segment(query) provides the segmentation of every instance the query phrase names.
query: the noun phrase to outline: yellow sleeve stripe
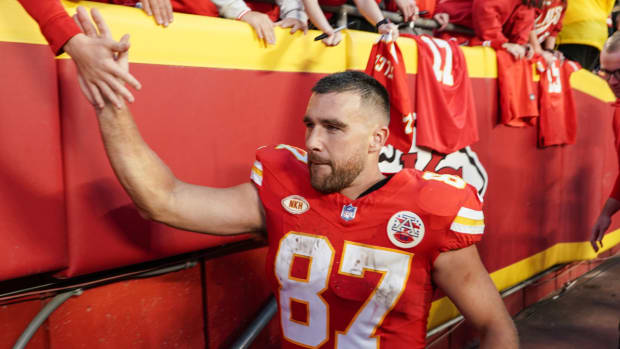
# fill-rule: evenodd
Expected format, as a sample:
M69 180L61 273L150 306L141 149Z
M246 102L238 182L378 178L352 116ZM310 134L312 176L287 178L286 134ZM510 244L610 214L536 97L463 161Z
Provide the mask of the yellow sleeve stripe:
M479 220L462 217L461 216L457 216L454 220L453 222L456 223L463 225L472 226L484 226L484 220Z

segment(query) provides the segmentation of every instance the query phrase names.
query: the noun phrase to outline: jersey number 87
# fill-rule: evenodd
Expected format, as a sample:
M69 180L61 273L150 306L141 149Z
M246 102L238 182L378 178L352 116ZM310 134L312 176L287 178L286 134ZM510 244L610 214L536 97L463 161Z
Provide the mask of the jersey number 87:
M281 323L284 339L303 347L318 348L330 339L329 321L330 306L321 295L328 287L335 251L327 237L291 231L282 237L276 254L275 271L280 286L279 293ZM378 339L375 335L376 330L395 305L405 289L409 275L413 254L397 250L345 241L338 270L338 274L359 278L363 278L366 270L383 274L374 290L362 305L344 331L336 331L336 335L334 348L339 349L347 348L374 349L378 348ZM307 258L309 262L307 274L305 278L291 276L291 269L295 258ZM293 319L291 310L293 301L306 307L307 320ZM378 295L389 295L388 299L379 300ZM372 265L363 261L373 261ZM386 292L389 290L397 290L397 292Z

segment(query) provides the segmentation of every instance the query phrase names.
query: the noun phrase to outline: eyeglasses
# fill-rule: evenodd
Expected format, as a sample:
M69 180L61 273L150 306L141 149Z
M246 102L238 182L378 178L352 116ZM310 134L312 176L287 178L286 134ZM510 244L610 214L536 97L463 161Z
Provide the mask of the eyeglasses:
M598 75L605 80L608 81L610 80L612 76L618 81L620 81L620 69L615 70L611 71L604 69L600 68L597 72L597 76Z

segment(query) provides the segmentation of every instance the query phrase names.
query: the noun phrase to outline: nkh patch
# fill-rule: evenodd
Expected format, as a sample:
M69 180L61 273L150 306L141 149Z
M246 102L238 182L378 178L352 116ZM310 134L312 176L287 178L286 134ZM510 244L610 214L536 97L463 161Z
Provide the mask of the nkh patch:
M411 248L419 244L423 240L425 229L424 224L421 218L415 213L408 211L400 211L393 215L388 222L387 227L387 234L390 241L395 245L402 248Z
M281 200L282 205L285 210L292 214L302 214L309 210L310 206L306 199L298 195L291 195Z
M341 212L341 218L346 221L350 221L354 219L356 215L357 207L356 207L351 204L347 204L349 205L344 205Z

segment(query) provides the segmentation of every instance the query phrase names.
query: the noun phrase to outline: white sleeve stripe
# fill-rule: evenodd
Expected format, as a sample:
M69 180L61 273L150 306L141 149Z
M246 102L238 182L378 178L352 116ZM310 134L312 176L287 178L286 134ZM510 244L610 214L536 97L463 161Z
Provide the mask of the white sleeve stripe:
M481 211L470 209L465 207L461 207L457 214L457 216L474 220L483 220L484 218L483 212Z
M251 176L250 177L258 186L262 186L262 182L263 178L253 169L251 172Z
M262 171L263 169L262 163L260 161L256 160L253 165L255 166L253 167L255 167Z
M484 230L484 225L479 225L475 226L459 224L460 223L452 223L450 229L455 232L460 233L475 235L483 234Z
M307 164L308 160L308 157L306 152L302 150L301 151L291 146L284 144L280 144L276 146L276 149L285 149L291 152L297 159L298 160Z

